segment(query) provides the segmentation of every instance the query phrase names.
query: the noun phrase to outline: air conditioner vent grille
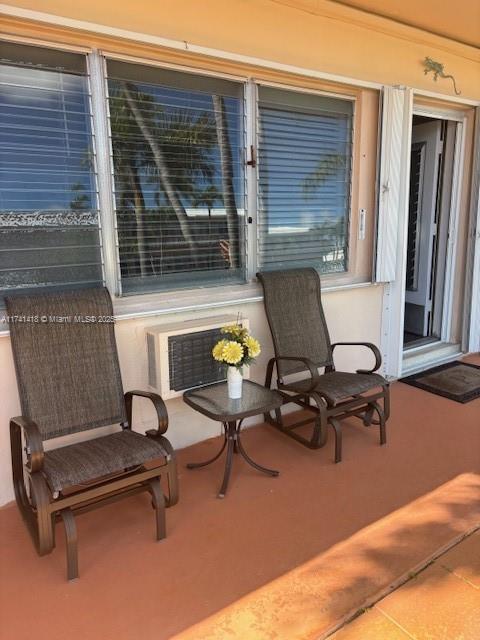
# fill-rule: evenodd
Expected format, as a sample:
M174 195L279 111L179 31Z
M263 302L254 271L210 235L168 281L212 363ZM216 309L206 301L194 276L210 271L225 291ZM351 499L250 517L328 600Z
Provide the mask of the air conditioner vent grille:
M225 380L226 376L225 366L215 361L211 354L213 347L222 336L219 328L179 335L168 336L168 341L170 388L176 392L214 382Z

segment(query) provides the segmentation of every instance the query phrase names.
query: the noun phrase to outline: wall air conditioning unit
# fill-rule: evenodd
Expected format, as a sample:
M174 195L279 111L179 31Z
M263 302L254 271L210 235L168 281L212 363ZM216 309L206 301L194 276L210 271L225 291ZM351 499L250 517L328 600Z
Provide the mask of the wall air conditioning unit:
M225 315L145 327L148 362L148 386L166 399L181 396L185 390L226 379L226 367L214 360L211 354L213 346L223 337L220 331L221 327L238 322L245 328L249 328L248 320L244 318L238 320L237 316ZM249 376L247 366L244 371L245 377Z

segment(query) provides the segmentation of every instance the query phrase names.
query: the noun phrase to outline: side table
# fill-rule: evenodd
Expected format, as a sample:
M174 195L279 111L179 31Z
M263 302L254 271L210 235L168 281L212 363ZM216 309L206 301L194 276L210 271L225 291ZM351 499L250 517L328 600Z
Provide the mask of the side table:
M238 453L254 468L271 476L279 476L278 471L263 467L250 458L243 446L240 433L243 420L248 417L266 413L279 408L283 402L282 397L278 392L270 390L249 380L244 380L242 398L238 399L229 399L226 381L186 391L183 395L185 403L200 413L214 420L221 422L224 428L224 441L220 450L213 458L204 462L186 464L188 469L193 469L209 465L219 458L226 448L226 460L223 481L217 497L223 498L226 494L232 466L234 453Z

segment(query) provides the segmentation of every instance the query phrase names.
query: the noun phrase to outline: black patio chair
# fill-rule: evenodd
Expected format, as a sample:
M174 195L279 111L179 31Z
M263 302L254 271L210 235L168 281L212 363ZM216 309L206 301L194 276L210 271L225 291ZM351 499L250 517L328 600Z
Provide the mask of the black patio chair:
M157 540L166 537L165 509L178 501L176 462L172 446L164 435L168 427L168 416L164 402L157 394L140 391L123 392L114 332L112 303L107 290L99 287L68 292L13 296L6 299L22 416L11 419L10 428L13 477L16 501L40 556L50 553L55 545L54 524L61 519L65 527L67 546L67 579L78 578L77 536L74 515L117 499L143 491L150 492L156 515ZM143 435L132 430L132 405L134 396L146 397L153 402L158 418L158 428ZM86 431L106 425L117 425L117 430L109 434L44 451L44 442L60 436ZM159 480L163 474L168 482L168 497L164 496Z
M265 385L271 389L274 367L277 372L277 386L286 403L293 402L316 415L285 426L280 409L275 412L275 419L268 413L264 420L309 448L316 449L326 444L328 424L335 430L335 462L341 461L342 451L342 434L340 420L352 416L360 418L366 426L379 425L381 445L386 443L386 422L389 416L389 382L376 372L381 366L381 355L377 347L370 343L342 342L331 344L321 301L320 277L315 269L306 268L279 271L257 273L257 277L263 285L265 308L272 336L275 355L268 363ZM361 345L371 350L376 358L374 368L359 370L355 373L335 371L333 355L335 347ZM309 439L294 430L313 422L313 430ZM289 381L285 380L286 375L308 373L308 377L301 375ZM325 372L319 374L319 368L323 368Z

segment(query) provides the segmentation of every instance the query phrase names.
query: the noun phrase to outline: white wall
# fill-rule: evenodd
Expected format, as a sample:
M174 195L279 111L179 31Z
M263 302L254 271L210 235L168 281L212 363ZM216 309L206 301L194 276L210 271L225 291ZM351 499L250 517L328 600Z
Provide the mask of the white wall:
M243 305L238 304L217 311L213 310L117 321L116 334L124 386L125 390L134 389L147 389L147 361L144 328L149 325L229 313L235 315L240 312L250 320L251 333L260 339L263 351L256 365L251 367L251 379L263 382L266 364L273 351L268 327L262 303L257 302ZM370 341L380 345L382 294L383 288L379 286L353 289L324 293L325 314L331 334L332 341ZM9 432L9 418L20 414L20 409L10 344L10 340L8 336L0 338L0 506L14 499L11 475ZM220 434L220 425L195 412L184 404L180 397L167 402L170 419L170 426L167 434L175 448L182 448L196 442ZM362 348L339 348L336 354L336 363L338 368L351 371L370 363L372 356ZM134 414L134 429L141 432L156 426L154 411L147 400L137 399L136 410ZM45 446L58 446L91 436L92 432L58 439ZM96 429L96 434L108 432L111 428ZM251 422L262 421L260 417Z

